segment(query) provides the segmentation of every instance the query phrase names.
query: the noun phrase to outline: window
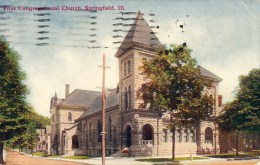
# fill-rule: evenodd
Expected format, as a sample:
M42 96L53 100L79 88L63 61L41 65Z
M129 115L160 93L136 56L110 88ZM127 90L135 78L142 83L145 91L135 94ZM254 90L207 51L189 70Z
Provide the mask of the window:
M70 111L68 114L68 121L72 121L72 115Z
M72 148L79 148L79 143L77 135L73 135L72 140Z
M190 135L189 133L190 140L191 142L195 142L195 133L193 129L190 130Z
M123 66L124 70L124 76L126 76L127 72L127 66L125 61L124 64L124 68Z
M53 114L52 119L53 123L55 121L54 118L55 120L54 116Z
M97 126L98 130L97 128L98 133L97 131L98 135L98 142L101 142L102 136L101 134L102 130L102 126L100 120L98 120Z
M109 141L112 141L112 124L111 117L109 117L109 125L108 123L109 129Z
M131 107L131 85L129 85L128 90L128 99L129 97L128 102L128 109L132 108Z
M180 129L178 129L177 132L177 142L181 142L182 140L182 134Z
M188 142L188 136L189 138L188 134L188 130L186 128L184 131L184 142Z
M213 108L211 108L209 112L209 115L212 115L213 113ZM214 99L213 101L213 96L214 95L210 94L210 99L213 103Z
M128 60L128 74L132 73L131 72L131 62L132 61Z
M91 143L92 137L92 124L90 122L89 129L89 140Z
M205 143L212 143L213 141L213 131L211 127L207 127L205 130Z
M153 134L153 128L150 126L152 125L146 124L143 126L142 132L143 130L142 139L143 140L153 140L154 137L153 136L154 132Z
M127 87L125 87L125 95L124 93L125 97L125 110L129 109L128 108L128 94Z
M164 134L164 142L168 142L168 133L166 129L163 130Z

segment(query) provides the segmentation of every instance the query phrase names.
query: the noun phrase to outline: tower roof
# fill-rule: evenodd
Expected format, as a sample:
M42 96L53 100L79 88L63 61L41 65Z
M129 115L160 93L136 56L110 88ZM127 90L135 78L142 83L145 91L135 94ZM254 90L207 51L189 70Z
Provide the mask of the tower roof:
M135 20L127 34L117 51L115 55L118 58L127 51L135 46L140 46L143 48L151 49L155 50L157 48L162 46L155 34L144 19L141 12L139 11Z

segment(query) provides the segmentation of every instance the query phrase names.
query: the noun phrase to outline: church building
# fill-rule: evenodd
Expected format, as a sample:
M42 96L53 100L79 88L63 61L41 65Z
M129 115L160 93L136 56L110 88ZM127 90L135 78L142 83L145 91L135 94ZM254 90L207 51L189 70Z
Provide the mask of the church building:
M155 34L144 19L139 11L136 19L114 56L118 59L119 73L119 81L118 86L110 91L106 91L106 151L106 155L120 155L123 149L127 148L129 156L171 156L172 134L167 127L170 121L169 115L165 114L161 116L149 110L140 108L140 104L144 101L137 98L137 92L144 82L146 81L139 68L142 64L143 59L150 59L156 56L156 49L162 46ZM51 113L51 154L82 155L101 156L101 147L102 117L101 119L102 100L101 92L77 89L70 93L68 84L65 88L65 99L58 98L56 94L51 99L50 111ZM208 121L200 122L199 126L195 127L179 128L176 129L176 154L204 153L203 154L219 152L219 134L213 119L222 109L222 97L218 94L219 83L222 79L199 65L201 76L210 78L214 81L212 87L204 90L214 99L214 108Z

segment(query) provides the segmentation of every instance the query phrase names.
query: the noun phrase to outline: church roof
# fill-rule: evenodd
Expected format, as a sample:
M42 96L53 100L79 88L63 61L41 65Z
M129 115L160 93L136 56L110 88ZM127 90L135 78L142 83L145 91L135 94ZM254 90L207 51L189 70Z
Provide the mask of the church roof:
M60 106L65 106L80 107L84 107L86 108L90 106L97 97L101 96L101 92L85 90L83 90L77 89L73 91L64 101L60 103Z
M100 112L102 109L102 97L101 95L95 98L95 99L88 110L84 112L82 116L78 119L81 119L97 112ZM117 88L113 89L109 92L105 95L107 95L105 105L106 109L112 107L117 106L115 105L119 105L119 94L117 92Z
M198 66L199 70L200 70L200 74L205 77L213 78L214 81L220 82L223 80L221 78L209 71L201 66Z
M155 49L162 46L155 34L144 19L141 12L139 11L135 20L132 26L128 32L126 36L118 49L115 55L118 58L127 51L137 45L138 46L146 47L147 48L151 49Z

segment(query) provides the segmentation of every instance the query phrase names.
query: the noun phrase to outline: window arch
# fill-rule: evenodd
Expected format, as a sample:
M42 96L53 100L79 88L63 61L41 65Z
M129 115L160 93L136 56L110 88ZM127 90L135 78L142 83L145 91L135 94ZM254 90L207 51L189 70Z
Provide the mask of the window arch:
M145 124L142 129L143 134L142 135L142 140L153 140L154 138L154 132L152 126L148 124Z
M177 132L177 142L181 142L182 140L182 134L181 129L178 129Z
M68 114L68 121L72 121L72 115L70 111Z
M191 142L195 142L195 133L193 129L191 129L190 132L189 137Z
M129 109L128 108L128 91L126 86L125 89L125 94L124 92L125 100L125 110Z
M110 115L109 117L109 121L108 125L109 129L109 141L112 141L112 121Z
M102 130L102 126L100 120L98 120L97 126L98 130L97 128L98 138L98 142L101 142L102 136L101 134Z
M128 109L132 108L131 107L131 89L132 91L131 86L129 83L128 92Z
M207 127L205 130L205 142L208 143L212 143L213 139L213 131L211 127Z
M79 140L77 135L73 135L72 138L72 148L79 148Z
M186 128L184 131L184 142L188 142L189 141L188 137L189 139L188 130Z

